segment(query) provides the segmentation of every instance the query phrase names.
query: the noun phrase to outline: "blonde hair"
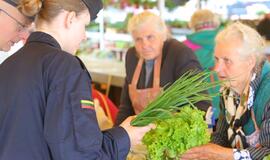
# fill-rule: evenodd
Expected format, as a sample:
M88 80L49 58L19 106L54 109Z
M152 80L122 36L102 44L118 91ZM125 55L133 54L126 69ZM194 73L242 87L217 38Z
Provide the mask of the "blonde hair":
M234 40L241 40L242 42L242 46L239 46L238 51L240 55L244 58L254 55L255 56L257 61L257 65L259 65L265 58L265 56L263 52L264 51L265 43L263 39L259 34L257 31L250 27L239 22L236 22L229 25L222 31L216 36L216 43L230 43Z
M38 23L39 19L40 21L41 19L49 22L57 16L63 9L69 11L73 11L77 13L75 14L79 14L85 10L87 10L87 8L85 4L84 4L82 0L21 0L18 8L24 15L29 16L36 16L36 22Z
M201 9L203 10L197 10L192 16L190 21L189 26L196 31L201 29L200 28L204 25L212 25L213 28L215 28L219 27L220 23L220 20L217 14L214 13L209 10L205 9Z
M128 23L128 27L127 28L129 33L133 33L135 31L139 31L141 26L143 26L145 24L151 22L149 23L153 25L152 26L148 26L155 29L161 33L161 35L163 35L167 40L168 35L168 32L167 27L165 23L160 17L153 13L149 11L145 11L143 12L133 16L129 21Z

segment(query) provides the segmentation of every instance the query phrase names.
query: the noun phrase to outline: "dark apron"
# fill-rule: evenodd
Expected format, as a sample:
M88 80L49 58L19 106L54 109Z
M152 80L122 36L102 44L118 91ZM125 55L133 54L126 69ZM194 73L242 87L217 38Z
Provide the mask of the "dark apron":
M154 88L138 89L137 90L137 85L141 71L143 63L143 58L140 58L136 67L131 84L129 84L129 94L134 110L136 114L140 113L151 101L155 99L162 90L162 89L160 86L160 75L161 61L161 57L163 56L159 56L155 61L154 68L153 87Z

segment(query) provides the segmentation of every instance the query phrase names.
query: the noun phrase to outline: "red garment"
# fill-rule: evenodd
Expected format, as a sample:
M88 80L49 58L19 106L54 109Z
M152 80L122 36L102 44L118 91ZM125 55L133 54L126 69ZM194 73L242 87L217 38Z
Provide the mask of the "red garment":
M101 107L102 107L107 116L109 117L106 107L107 104L109 111L113 124L114 123L115 123L116 118L118 111L118 109L114 103L106 96L97 90L93 88L92 89L92 95L93 99L98 99Z
M195 51L198 50L202 48L200 45L198 45L187 39L188 40L183 41L183 43L187 46L193 50L191 51Z

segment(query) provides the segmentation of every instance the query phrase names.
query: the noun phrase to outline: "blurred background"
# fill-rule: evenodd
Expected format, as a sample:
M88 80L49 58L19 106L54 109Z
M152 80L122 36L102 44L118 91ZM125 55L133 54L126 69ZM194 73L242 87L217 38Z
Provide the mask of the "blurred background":
M109 96L112 101L117 105L119 104L120 95L125 76L125 55L127 50L132 44L131 36L127 32L127 22L131 16L144 10L149 10L161 16L165 20L172 37L176 38L180 41L184 41L187 35L193 32L188 25L189 20L194 12L199 9L208 9L217 14L221 21L221 25L224 26L233 21L239 20L255 28L258 26L259 22L267 16L270 11L270 0L104 0L104 9L99 14L98 18L87 27L87 33L88 40L82 43L80 48L75 55L79 56L82 59L90 73L94 82L93 86L105 94ZM0 53L0 63L22 46L24 44L20 43L14 46L10 52L4 53ZM264 35L264 29L262 31Z

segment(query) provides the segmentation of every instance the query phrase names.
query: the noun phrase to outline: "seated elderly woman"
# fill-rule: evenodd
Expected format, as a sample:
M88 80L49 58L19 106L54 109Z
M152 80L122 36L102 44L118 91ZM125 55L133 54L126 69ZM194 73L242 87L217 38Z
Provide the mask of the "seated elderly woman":
M217 71L218 77L222 80L226 80L222 89L221 104L221 110L217 126L217 130L212 134L211 143L198 147L193 148L186 152L181 158L181 160L194 159L222 159L227 160L232 159L239 160L241 159L248 160L252 159L257 160L262 159L270 153L270 96L269 92L270 88L270 65L263 54L264 46L264 41L255 30L241 23L237 22L230 25L224 30L219 33L216 38L215 57L215 70Z
M128 116L140 113L148 103L158 95L165 85L170 85L175 81L183 74L190 70L201 70L201 67L197 59L192 50L176 40L168 37L167 27L160 17L148 11L145 11L132 17L128 24L128 30L131 34L135 43L135 47L130 48L127 52L126 61L126 77L124 86L122 92L120 106L116 122L118 124L122 122ZM197 107L205 111L210 107L210 102L198 102Z
M192 34L187 35L186 39L183 43L193 50L199 61L201 65L204 70L211 70L214 66L214 50L215 42L214 40L217 34L221 29L220 24L220 20L218 16L214 13L209 10L205 9L200 9L202 10L197 10L192 16L189 23L190 28L194 31ZM219 97L217 96L212 98L212 106L215 112L214 113L214 118L217 119L219 111ZM210 94L218 93L219 91L219 87L214 88L208 90ZM213 81L217 80L217 76L216 75L209 78L209 81Z

